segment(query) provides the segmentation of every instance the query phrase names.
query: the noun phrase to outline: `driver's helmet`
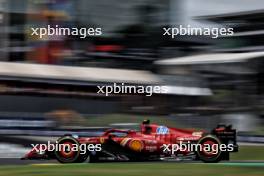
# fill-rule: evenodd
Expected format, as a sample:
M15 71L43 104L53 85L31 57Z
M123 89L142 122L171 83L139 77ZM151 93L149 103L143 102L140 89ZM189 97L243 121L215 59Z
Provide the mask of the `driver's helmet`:
M152 128L148 125L150 124L150 120L144 120L142 123L142 128L143 126L142 131L144 134L150 134L152 130Z
M148 119L144 119L146 120L143 120L142 124L145 125L146 125L150 124L150 120Z

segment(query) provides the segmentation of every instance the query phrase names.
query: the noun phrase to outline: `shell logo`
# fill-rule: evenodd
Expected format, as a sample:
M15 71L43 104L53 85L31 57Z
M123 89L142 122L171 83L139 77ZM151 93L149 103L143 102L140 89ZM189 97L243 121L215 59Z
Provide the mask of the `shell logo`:
M143 149L144 145L142 141L138 140L132 140L129 144L130 149L135 150L133 151L139 152Z

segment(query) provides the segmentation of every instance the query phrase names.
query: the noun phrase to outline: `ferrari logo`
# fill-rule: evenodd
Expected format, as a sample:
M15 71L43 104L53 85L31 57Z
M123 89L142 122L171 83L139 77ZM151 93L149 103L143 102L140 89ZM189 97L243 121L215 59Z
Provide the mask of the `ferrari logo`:
M105 138L104 137L100 137L100 139L99 139L101 144L103 144L105 142Z

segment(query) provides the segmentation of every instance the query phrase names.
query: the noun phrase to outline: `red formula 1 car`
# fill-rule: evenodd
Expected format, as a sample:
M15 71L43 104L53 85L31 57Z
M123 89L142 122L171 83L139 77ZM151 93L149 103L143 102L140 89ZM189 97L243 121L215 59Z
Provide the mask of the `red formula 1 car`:
M36 146L22 159L56 159L62 163L75 163L87 161L91 162L110 161L140 161L175 160L201 160L205 162L217 162L221 160L229 160L229 156L230 152L238 152L238 146L236 140L236 131L231 126L219 125L210 133L206 133L203 131L196 131L173 128L149 123L148 119L141 124L140 131L112 129L108 130L100 137L81 137L66 135L60 138L56 142L56 147L53 146L51 149L41 146Z

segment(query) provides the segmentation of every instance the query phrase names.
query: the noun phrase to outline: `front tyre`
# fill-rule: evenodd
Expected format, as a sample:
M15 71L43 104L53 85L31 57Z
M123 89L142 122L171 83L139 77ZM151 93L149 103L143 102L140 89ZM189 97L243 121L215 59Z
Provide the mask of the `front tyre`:
M202 160L203 162L210 163L215 163L220 161L222 156L221 153L222 153L219 149L219 147L221 144L220 140L216 137L211 135L209 135L202 137L198 142L198 143L200 147L198 151L196 152L198 159Z
M88 155L88 153L82 154L80 153L80 149L79 147L80 145L78 141L74 138L70 136L66 136L59 138L57 142L58 146L57 144L58 147L54 152L56 159L61 163L79 163L83 162L87 159Z

